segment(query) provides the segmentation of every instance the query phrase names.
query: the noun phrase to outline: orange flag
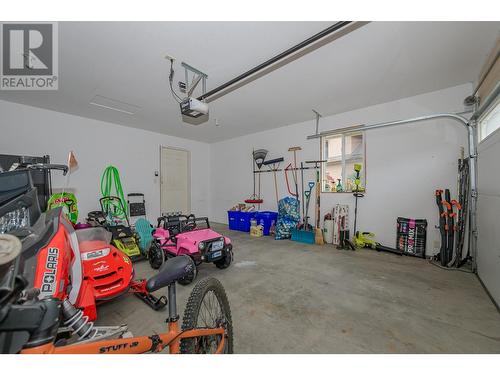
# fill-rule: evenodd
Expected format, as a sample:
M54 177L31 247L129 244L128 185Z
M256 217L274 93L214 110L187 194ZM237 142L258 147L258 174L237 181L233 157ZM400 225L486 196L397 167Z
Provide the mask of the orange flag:
M70 151L69 155L68 156L68 164L69 170L70 172L74 170L78 167L78 162L73 152L74 151Z

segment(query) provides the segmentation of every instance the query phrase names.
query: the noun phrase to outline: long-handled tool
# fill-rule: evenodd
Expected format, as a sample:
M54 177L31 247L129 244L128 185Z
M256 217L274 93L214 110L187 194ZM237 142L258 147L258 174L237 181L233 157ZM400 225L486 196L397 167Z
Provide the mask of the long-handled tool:
M291 171L292 171L292 178L293 176L293 167L291 163L290 162L284 170L285 177L288 193L292 196L298 197L298 194L295 193L291 191L289 182L288 177L288 172Z
M301 164L301 185L302 197L302 201L305 202L305 198L304 183L304 166L302 161ZM305 218L305 206L303 203L302 208L302 213L303 221Z
M299 194L298 193L298 180L297 169L298 171L297 164L297 157L296 152L301 150L303 149L299 146L293 146L295 147L291 147L287 150L290 152L293 152L294 158L294 162L292 172L293 177L295 186L295 192L294 196L298 198ZM300 205L301 203L299 199L299 201L299 213L300 211Z
M309 211L310 199L312 191L313 187L314 189L315 183L310 181L308 185L309 189L305 191L304 192L305 212L303 218L302 228L299 229L310 231L314 228L309 224L309 214L308 216Z
M357 214L358 202L358 198L364 197L364 194L360 192L360 172L362 168L362 164L356 164L358 163L354 164L354 170L356 174L355 181L354 180L356 188L353 194L355 198L355 202L354 221L354 236L356 236L357 230Z
M277 177L276 172L280 171L279 167L280 163L284 161L283 157L279 158L273 159L272 160L264 161L263 164L264 165L268 167L271 172L272 170L274 177L274 181L276 200L278 206L279 199L278 190Z
M316 215L315 238L315 243L319 245L323 245L324 241L323 234L320 225L321 218L320 217L320 209L321 189L320 168L320 164L326 162L326 160L316 160L312 161L306 161L306 164L314 164L313 169L316 169Z
M355 185L355 189L353 195L355 198L354 222L354 241L349 240L349 228L347 228L346 233L346 238L344 240L347 245L354 250L357 245L356 240L360 234L357 230L357 220L358 198L364 197L364 194L359 191L361 191L360 186L361 181L360 177L360 173L362 168L362 164L354 163L354 169L356 176L354 181Z
M249 203L258 204L260 210L260 204L263 203L263 199L261 198L260 189L261 186L260 181L260 170L262 166L267 155L268 151L264 149L260 149L258 150L253 150L252 155L253 182L253 194L250 198L245 200L245 203ZM258 195L256 192L256 184L255 177L258 173ZM258 171L255 168L257 165Z
M323 245L324 244L324 240L322 231L320 227L320 204L321 188L320 175L320 171L319 168L316 172L316 218L315 239L315 244L319 245Z
M294 170L295 180L297 180L297 161L296 152L301 150L303 149L299 146L293 146L295 147L291 147L287 150L290 152L293 152L294 156L294 164L293 162Z

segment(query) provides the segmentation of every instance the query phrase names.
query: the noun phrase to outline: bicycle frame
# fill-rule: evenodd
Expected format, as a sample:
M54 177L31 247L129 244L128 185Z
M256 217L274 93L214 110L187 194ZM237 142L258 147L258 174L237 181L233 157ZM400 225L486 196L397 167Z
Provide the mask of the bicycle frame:
M224 349L225 341L224 328L196 329L184 331L180 331L179 322L168 322L168 332L163 334L148 336L141 336L137 337L98 341L94 342L57 347L52 343L32 348L22 350L20 354L140 354L150 352L156 353L161 351L168 346L170 354L176 354L180 353L180 339L186 338L221 335L221 340L217 349L216 354L222 354Z
M168 346L170 354L180 354L180 340L184 338L189 338L220 335L221 339L215 354L222 354L225 346L225 328L221 327L217 328L204 328L181 331L179 324L179 317L176 310L176 298L175 283L168 285L169 305L168 331L164 333L147 336L143 336L95 341L86 343L77 343L65 346L55 346L53 342L48 344L22 350L20 354L141 354L149 352L156 353L162 351Z

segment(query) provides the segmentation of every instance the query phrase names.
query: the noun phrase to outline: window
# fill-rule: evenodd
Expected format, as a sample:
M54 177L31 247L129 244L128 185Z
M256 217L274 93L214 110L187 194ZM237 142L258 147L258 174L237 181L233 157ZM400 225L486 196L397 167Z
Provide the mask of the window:
M355 190L355 179L356 173L354 169L354 164L361 164L362 168L360 174L360 190L365 188L365 151L364 134L361 132L357 133L353 133L322 137L322 150L323 160L327 160L322 165L322 192L351 192Z
M496 130L500 128L500 98L486 114L479 122L479 133L480 138L479 141L481 141L487 137L491 134Z

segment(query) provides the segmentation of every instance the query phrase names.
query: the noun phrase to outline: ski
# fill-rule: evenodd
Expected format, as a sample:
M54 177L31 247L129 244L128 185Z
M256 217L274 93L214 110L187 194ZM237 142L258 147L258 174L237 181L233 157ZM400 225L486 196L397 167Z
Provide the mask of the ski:
M442 196L443 190L435 190L436 201L439 211L439 227L441 238L441 245L439 255L440 261L442 266L446 266L446 246L447 242L446 227L446 217L447 213L444 209L443 204L443 200Z
M451 259L448 265L450 267L457 265L459 263L461 255L459 253L458 239L459 237L458 226L461 216L460 216L462 208L461 204L455 200L451 200L451 204L452 212L450 215L453 221L456 216L457 219L456 224L452 222L452 226L451 230L455 239L454 243L454 247L452 249L453 254ZM454 212L454 208L456 208L457 212Z
M469 207L468 205L470 177L469 174L469 159L465 158L466 159L459 159L458 168L459 179L458 194L459 203L461 207L460 214L458 215L457 230L457 266L460 267L469 259L469 250L467 246L467 252L465 257L463 257L463 250L465 242L467 226L467 219Z
M455 215L453 211L453 207L451 204L451 194L449 189L445 189L445 195L443 203L447 211L446 220L446 228L445 226L447 236L446 247L446 266L451 261L453 256L454 242L454 219Z

